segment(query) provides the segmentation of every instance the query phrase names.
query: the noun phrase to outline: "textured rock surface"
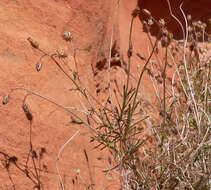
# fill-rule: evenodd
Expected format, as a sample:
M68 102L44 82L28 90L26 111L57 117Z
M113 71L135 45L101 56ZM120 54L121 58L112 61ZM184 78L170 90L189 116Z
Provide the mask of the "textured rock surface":
M50 53L62 49L69 55L67 59L70 68L74 70L73 53L74 48L89 49L89 51L77 51L77 58L80 76L87 89L97 96L99 101L106 101L107 95L106 87L107 83L107 74L106 69L113 18L116 3L110 0L96 0L92 1L80 0L54 0L50 1L42 0L0 0L0 7L0 63L1 67L0 72L0 94L1 98L9 92L11 88L24 87L40 93L65 106L81 107L78 95L70 91L73 86L58 69L49 58L44 58L42 70L38 73L35 68L37 62L42 54L40 51L32 48L26 39L30 37L37 41L42 49ZM45 189L60 189L59 179L56 173L56 161L59 148L73 135L76 130L80 129L80 133L66 148L62 154L60 161L61 174L65 179L66 189L73 189L73 178L75 182L75 189L85 189L92 182L96 184L95 189L105 188L106 189L117 189L118 181L115 176L105 176L102 170L109 166L107 161L108 155L105 151L93 150L93 144L89 144L91 134L87 128L70 124L71 119L69 114L49 103L36 97L30 96L27 101L33 114L32 131L32 138L35 149L45 147L47 152L43 161L48 170L42 173L41 180ZM10 102L6 105L0 105L0 151L18 157L18 162L25 163L29 147L29 123L25 116L21 107L25 92L17 91L12 94ZM117 20L114 31L114 40L116 40L118 52L126 63L131 13L137 4L137 0L122 0L118 9ZM170 18L166 0L138 1L140 7L149 9L155 17L165 17L172 31L177 33L179 27ZM133 36L134 54L141 53L147 57L149 53L147 47L151 48L146 35L143 31L140 20L136 19L134 23ZM183 9L189 13L193 13L194 18L204 19L210 17L210 0L202 1L185 1ZM33 183L12 166L9 170L17 189L33 189ZM125 69L116 65L111 71L112 87L122 86L126 77ZM152 94L152 85L148 76L144 75L140 96L150 103L154 103L155 98ZM11 189L12 185L1 161L0 163L0 188L5 189ZM132 56L132 67L133 79L135 83L144 61L140 60L137 56ZM70 31L73 37L72 43L65 41L62 37L63 31ZM88 166L84 154L85 148L90 162L90 169ZM159 55L163 53L162 48ZM80 170L80 175L76 173ZM74 177L77 175L78 181ZM100 69L97 67L101 64ZM103 158L103 160L96 159Z

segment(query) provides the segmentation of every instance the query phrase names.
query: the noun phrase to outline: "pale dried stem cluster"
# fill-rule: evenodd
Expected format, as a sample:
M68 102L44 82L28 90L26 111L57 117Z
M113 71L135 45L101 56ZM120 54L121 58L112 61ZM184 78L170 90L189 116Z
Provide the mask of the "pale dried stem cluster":
M157 190L166 189L199 189L207 188L211 170L210 159L211 134L210 129L211 124L210 113L210 95L211 91L210 78L210 63L202 69L199 59L198 64L187 59L187 51L189 31L188 21L182 8L182 4L179 6L185 21L185 29L179 20L172 12L169 0L167 0L169 8L170 14L180 25L184 36L183 45L179 56L182 58L182 66L174 56L170 46L175 46L172 42L173 38L166 28L165 21L162 19L156 21L148 10L144 9L143 13L149 17L149 22L142 22L147 28L147 35L151 46L151 50L139 75L135 88L130 86L131 58L133 54L132 32L134 19L141 13L140 7L135 8L132 14L129 39L128 58L127 81L123 89L121 102L116 94L117 90L115 92L115 96L117 100L117 105L114 104L110 78L111 72L111 54L113 43L113 36L117 13L120 1L118 0L114 12L110 43L107 74L108 78L108 101L104 104L97 101L93 94L86 89L80 77L76 56L76 51L85 49L73 49L74 60L76 71L66 71L59 61L63 61L68 55L59 53L49 54L42 50L39 45L31 38L28 39L33 48L37 49L43 54L35 67L39 73L42 67L42 59L47 56L54 62L61 71L73 84L75 88L70 90L76 91L79 95L81 108L61 105L50 98L43 96L38 93L22 87L13 89L3 100L3 104L7 104L14 91L21 90L26 91L23 105L25 105L28 95L33 95L45 100L68 112L82 124L88 127L93 133L93 139L99 143L95 148L101 147L101 149L107 148L111 151L113 161L110 168L105 170L107 176L110 172L115 172L119 173L121 186L122 190L149 190L153 188ZM155 122L155 119L148 116L143 117L139 110L146 109L141 107L139 94L141 93L140 87L143 76L147 70L153 85L158 102L158 111L162 117L161 122ZM57 170L62 189L66 190L60 173L58 163L61 153L65 148L79 132L78 130L67 142L63 144L59 150L56 165ZM144 147L147 139L144 135L139 136L145 126L151 129L153 141L153 147ZM154 74L157 71L152 62L152 55L155 55L157 61L163 72L157 74L161 76L162 90L161 94L158 84L158 81ZM167 68L169 62L173 63L175 69L172 76L171 84L171 88L168 87L166 82ZM160 28L154 44L150 34L150 27L154 22ZM156 53L159 41L165 49L165 59L163 63ZM31 122L33 118L29 111L25 109L25 114L28 114L27 119ZM142 148L143 159L136 155L140 148ZM194 47L196 49L193 57L197 59L199 51ZM102 189L103 189L106 182L105 178ZM94 189L91 183L90 189ZM206 73L202 76L200 72ZM189 64L193 65L192 69ZM205 34L203 27L203 35Z

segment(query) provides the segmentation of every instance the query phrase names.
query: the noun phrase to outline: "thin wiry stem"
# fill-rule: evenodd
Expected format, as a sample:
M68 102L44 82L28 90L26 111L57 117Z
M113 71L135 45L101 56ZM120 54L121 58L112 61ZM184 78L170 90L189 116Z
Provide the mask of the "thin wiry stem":
M167 1L169 8L170 14L179 24L181 28L183 33L183 37L185 38L185 35L184 28L182 24L176 16L172 13L171 6L169 0L167 0ZM187 98L188 96L188 95L186 91L186 89L185 89L179 74L179 70L177 68L178 67L176 67L179 78L180 78L180 81L182 85L184 92L186 96ZM170 51L169 49L169 51L174 63L175 63L175 67L176 65L176 64L172 55Z
M163 112L164 116L164 120L163 124L165 127L166 119L166 74L167 60L168 54L167 53L168 47L166 47L165 56L165 63L163 71L163 108L164 114Z
M109 52L108 68L108 86L109 100L111 101L112 111L113 112L114 112L114 108L111 92L111 88L110 83L111 83L110 79L110 75L111 61L111 57L113 42L113 37L114 29L116 22L116 17L119 6L119 4L120 0L118 0L115 8L113 21L111 35L110 43Z
M132 111L132 112L136 111L134 109L136 105L136 101L139 89L141 82L141 80L145 71L146 71L148 64L154 52L156 47L157 47L158 39L159 38L157 38L151 53L149 57L148 58L148 59L145 64L139 77L138 84L137 85L135 94L133 102Z
M199 129L200 130L198 114L198 112L194 96L192 86L190 80L190 79L187 68L186 59L186 51L188 36L188 23L185 15L183 10L182 9L182 5L183 3L180 4L180 9L184 18L186 27L186 34L184 28L182 24L176 16L172 13L171 6L169 0L167 0L167 1L169 8L170 13L173 18L178 22L181 27L183 34L184 41L183 52L183 62L185 69L187 79L188 83L188 85L191 95L192 100L194 104L194 113L195 119L197 123L197 125Z
M70 110L62 105L59 104L47 97L43 96L38 93L32 91L26 88L20 87L16 88L15 88L11 90L10 94L15 91L18 90L23 90L34 95L51 103L64 110L70 113L75 117L85 124L89 129L96 134L99 134L95 128L94 128L90 125L84 120L76 114L74 113Z
M80 130L76 131L72 137L70 137L66 143L62 145L60 149L59 150L56 162L56 167L60 182L61 186L62 186L62 190L65 190L64 184L62 178L60 174L58 160L59 162L61 152L63 151L67 144L69 144L69 142L73 140L75 137L76 136L77 136Z
M147 32L147 36L150 42L151 48L153 48L153 44L151 35L150 34L148 30ZM159 68L161 68L162 62L158 56L157 52L156 54L155 52L154 54L159 65ZM155 20L154 18L153 20ZM158 26L159 26L159 25L158 24Z
M199 120L198 111L194 95L191 82L190 83L190 78L187 67L186 60L186 51L188 36L188 23L185 15L183 10L182 9L182 3L180 6L180 9L183 15L185 21L186 27L186 36L184 36L185 40L184 45L184 49L183 58L185 70L188 83L189 88L191 95L192 100L194 104L195 109L194 110L195 119L199 129L199 135L200 133L200 125Z
M183 37L185 38L185 33L184 28L181 22L180 21L172 12L171 6L169 0L167 0L168 5L170 13L170 14L179 24L181 28L183 33Z
M155 93L160 104L160 108L162 105L160 95L158 89L157 81L156 80L154 74L152 77L150 74L150 78L153 84L153 85L155 92ZM154 72L154 68L152 62L150 62L151 68L152 68L152 72ZM149 51L149 45L148 48L148 53L150 57L150 51L149 53L150 49ZM153 43L152 46L153 48ZM152 43L151 41L150 43Z
M129 40L129 46L128 53L130 51L131 54L132 52L132 34L133 24L135 17L132 17L131 24L130 25ZM128 71L127 76L126 91L127 93L128 90L130 78L130 74L131 64L131 56L133 55L129 55L128 58L128 64L127 73Z
M92 108L96 115L97 115L104 125L106 125L105 121L103 119L99 114L96 109L90 98L90 96L97 102L95 98L94 99L92 95L89 96L87 93L87 89L84 87L79 87L79 86L75 80L71 77L70 76L57 61L54 57L55 55L56 57L56 54L52 54L50 57L56 64L59 68L65 75L67 77L69 78L67 79L70 79L76 87L79 92L85 97L89 104L91 108ZM81 85L83 84L79 81L81 84ZM75 64L77 64L76 62Z

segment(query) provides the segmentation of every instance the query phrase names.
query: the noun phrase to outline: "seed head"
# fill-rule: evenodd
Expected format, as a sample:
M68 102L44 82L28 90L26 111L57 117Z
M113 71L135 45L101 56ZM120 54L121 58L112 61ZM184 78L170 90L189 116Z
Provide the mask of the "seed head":
M38 73L40 71L42 67L42 63L40 62L39 61L36 65L36 69Z
M187 18L189 22L192 20L192 16L190 15L188 15Z
M65 58L69 56L64 52L64 50L63 49L59 49L58 51L57 49L57 54L59 58Z
M148 25L151 26L155 23L153 21L152 18L149 18L148 21Z
M13 156L9 158L9 162L16 163L18 159L16 156Z
M32 47L37 48L39 48L39 44L30 37L27 38L27 39L30 43Z
M29 121L32 121L33 117L29 110L28 106L26 106L28 105L24 103L22 106L22 110L23 109L26 116Z
M164 19L160 19L159 22L161 27L164 27L165 25L165 20Z
M67 41L72 41L72 34L68 31L64 31L63 36L63 38Z
M11 96L7 95L3 98L2 104L4 104L4 105L8 103L10 99L10 97Z
M190 26L188 26L188 31L189 33L193 31L193 28Z
M46 149L43 147L42 147L39 153L40 160L41 158L42 160L44 153L46 153Z
M134 17L136 17L140 12L140 8L138 6L133 10L131 15Z
M168 41L168 40L167 36L163 35L161 38L161 43L162 47L167 47Z
M36 159L38 158L36 151L33 150L32 153L32 157Z
M132 55L132 49L128 49L127 55L129 59Z

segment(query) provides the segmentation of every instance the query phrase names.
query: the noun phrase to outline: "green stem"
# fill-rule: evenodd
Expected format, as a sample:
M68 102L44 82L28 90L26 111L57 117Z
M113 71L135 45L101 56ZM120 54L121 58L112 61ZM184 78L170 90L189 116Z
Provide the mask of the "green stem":
M154 52L156 47L157 47L158 40L158 36L157 38L151 53L142 70L141 74L140 74L136 90L134 99L132 109L132 114L135 110L136 105L136 101L138 93L139 87L140 89L141 80L145 71L146 71L148 64Z

